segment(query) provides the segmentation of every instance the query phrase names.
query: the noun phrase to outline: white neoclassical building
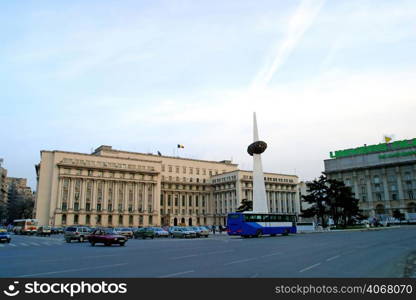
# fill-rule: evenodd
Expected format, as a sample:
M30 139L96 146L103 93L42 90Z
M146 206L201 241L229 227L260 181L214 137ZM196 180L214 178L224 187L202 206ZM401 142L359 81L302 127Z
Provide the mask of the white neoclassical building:
M41 151L41 162L36 166L37 178L37 190L35 210L35 216L41 224L58 226L78 224L94 226L135 226L184 224L189 225L201 225L224 224L226 213L235 209L244 198L250 199L251 172L238 170L238 166L230 161L210 161L115 150L110 146L100 146L91 154L62 151ZM270 210L278 212L299 212L299 200L296 192L298 176L266 173L266 186L270 203ZM224 197L219 191L225 191L225 178L233 177L233 189L228 186L227 190L233 197L231 203L227 193Z

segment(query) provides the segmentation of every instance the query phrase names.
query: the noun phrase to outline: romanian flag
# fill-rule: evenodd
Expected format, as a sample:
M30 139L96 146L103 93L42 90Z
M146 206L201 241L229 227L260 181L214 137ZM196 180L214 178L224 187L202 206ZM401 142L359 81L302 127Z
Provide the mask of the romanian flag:
M184 146L180 144L179 145L178 143L177 148L184 148Z
M385 143L389 143L392 139L392 138L388 136L384 136Z

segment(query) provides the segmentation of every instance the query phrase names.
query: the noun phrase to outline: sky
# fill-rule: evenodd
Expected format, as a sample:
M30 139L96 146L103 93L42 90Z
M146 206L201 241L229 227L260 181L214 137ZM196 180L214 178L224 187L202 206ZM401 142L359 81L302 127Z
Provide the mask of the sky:
M348 0L237 0L217 1L190 0L56 1L21 1L0 1L0 157L10 176L28 178L31 188L36 186L35 164L39 163L41 150L59 150L87 153L101 145L111 145L114 149L170 155L209 160L232 159L242 169L252 169L252 159L245 150L252 141L252 114L256 110L260 139L267 142L268 148L262 156L264 171L298 175L302 181L319 177L330 151L380 143L386 134L393 135L395 140L416 138L413 122L416 109L416 1ZM176 144L183 144L186 148L176 151Z

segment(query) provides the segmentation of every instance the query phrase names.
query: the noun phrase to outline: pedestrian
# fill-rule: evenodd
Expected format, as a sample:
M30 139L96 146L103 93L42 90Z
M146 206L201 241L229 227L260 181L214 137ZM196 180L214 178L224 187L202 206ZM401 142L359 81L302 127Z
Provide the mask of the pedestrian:
M215 225L212 226L212 231L215 236L216 228L215 230Z
M222 234L223 229L222 225L219 225L219 233Z

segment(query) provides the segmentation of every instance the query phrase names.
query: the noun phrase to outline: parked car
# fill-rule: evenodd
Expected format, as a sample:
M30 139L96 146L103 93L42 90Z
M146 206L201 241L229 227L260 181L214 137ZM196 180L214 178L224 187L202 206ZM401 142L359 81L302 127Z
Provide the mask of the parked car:
M88 237L88 241L90 242L91 246L96 246L94 245L98 243L102 243L106 246L110 246L114 244L117 244L121 246L124 246L127 241L127 237L118 234L112 229L95 229Z
M197 235L197 237L204 237L208 238L209 234L209 230L206 228L202 226L195 226L190 228L191 229L195 231Z
M11 236L9 232L6 231L8 230L0 230L0 242L3 242L10 243L11 239Z
M169 237L169 232L159 227L154 227L152 228L155 234L155 237Z
M114 230L117 234L122 235L128 238L133 238L133 233L132 229L128 228L115 228Z
M140 238L144 239L149 238L153 239L155 236L155 231L150 227L143 227L145 228L140 228L136 231L134 233L134 238L136 239Z
M71 243L72 240L76 240L79 242L83 242L88 239L88 238L91 233L91 229L87 227L81 226L72 226L66 228L64 234L64 239L65 239L67 243Z
M37 230L36 235L41 236L50 236L51 234L51 227L49 226L39 226Z
M176 228L180 228L177 226L172 226L168 228L168 232L171 237L173 236L173 232Z
M197 236L195 231L192 230L188 228L184 227L177 227L172 230L172 238L178 237L183 238L194 238Z

